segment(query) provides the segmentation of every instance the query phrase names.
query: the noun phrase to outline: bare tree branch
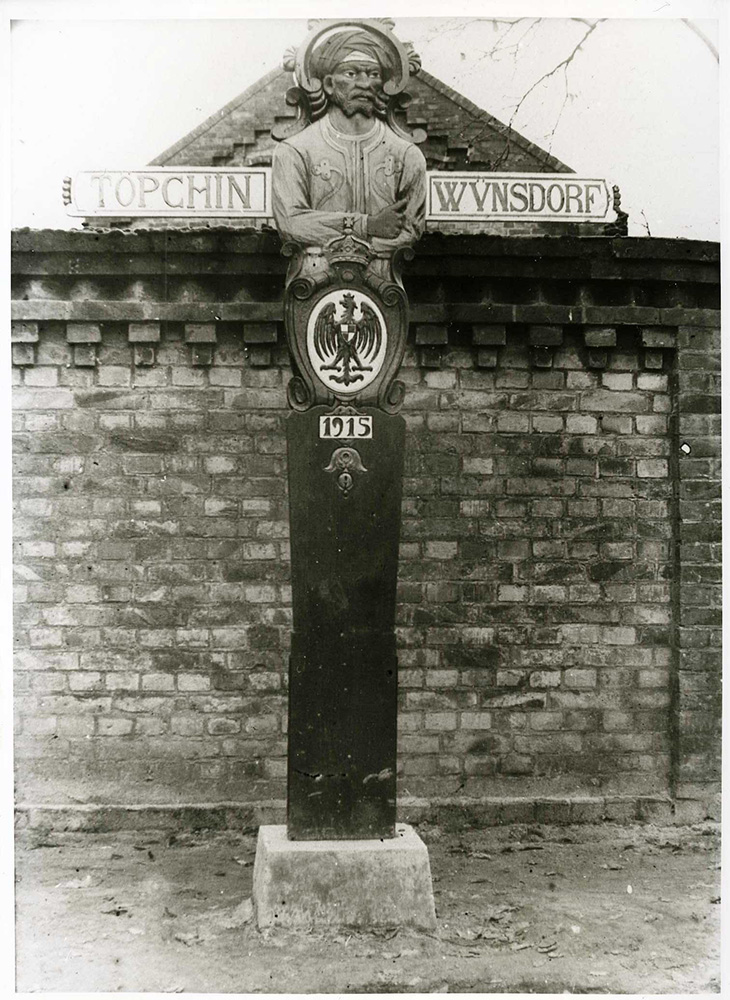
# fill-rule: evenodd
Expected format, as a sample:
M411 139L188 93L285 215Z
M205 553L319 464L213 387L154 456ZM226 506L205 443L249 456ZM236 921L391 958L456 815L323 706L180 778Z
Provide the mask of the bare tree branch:
M587 39L595 30L599 24L607 19L603 18L590 23L584 22L588 24L587 29L583 36L574 46L568 55L549 70L542 74L528 89L522 96L513 110L509 123L511 128L516 116L527 99L539 86L557 73L562 69L564 73L565 85L567 91L567 72L568 68L582 48Z
M562 103L553 126L549 133L546 133L545 138L549 138L548 152L552 154L552 145L564 111L569 101L573 99L574 95L570 92L568 88L567 67L563 67L564 75L564 83L565 91Z
M573 96L570 91L568 69L588 38L606 18L590 21L579 18L572 19L585 25L587 29L565 58L561 60L549 70L542 74L524 93L513 110L506 127L506 135L505 146L493 168L498 169L507 159L511 150L511 137L514 121L525 102L535 90L554 76L562 71L563 76L564 96L557 118L551 132L545 136L550 139L550 145L547 152L551 153L553 140L564 111L569 101Z
M467 18L457 18L449 19L444 23L440 23L436 25L428 31L428 36L433 37L462 33L466 29L477 24L491 23L494 29L501 25L513 26L524 18L512 18L508 19L492 18L487 19L479 17Z
M682 22L703 41L718 63L719 63L719 51L706 34L694 23L688 19L682 18Z
M496 130L504 136L504 146L495 162L490 165L490 169L498 170L510 155L514 121L532 94L554 77L562 74L563 88L563 98L553 128L543 137L550 140L547 154L551 154L553 141L567 105L577 96L571 91L571 66L588 39L607 18L592 19L575 17L566 19L583 26L585 30L565 57L561 59L545 72L526 89L515 105L506 124ZM455 18L433 30L440 34L457 34L470 26L490 24L497 37L483 49L478 58L482 60L488 58L498 61L502 56L510 56L516 68L518 58L527 48L527 39L545 22L543 17L491 18L477 18ZM719 63L719 54L716 47L699 26L684 17L681 21L698 36ZM488 130L486 126L479 132L471 135L469 140L471 147L482 138ZM517 35L520 26L525 26L523 31Z
M529 19L522 18L513 22L501 36L492 48L483 54L493 57L502 52L511 52L513 57L516 58L517 53L532 30L540 24L542 18L533 19L521 36L514 42L508 46L504 44L512 29L522 22Z
M566 56L538 78L523 94L514 108L508 122L503 128L505 139L505 145L492 169L498 169L507 159L511 150L511 139L514 121L522 107L532 93L556 74L562 73L565 93L554 127L549 135L553 138L567 104L572 97L569 86L569 69L573 61L589 37L605 19L589 20L582 18L571 18L570 20L585 26L586 30ZM510 55L515 63L519 54L524 51L527 39L544 22L544 18L521 18L509 19L489 19L496 31L500 26L506 29L500 32L494 43L485 48L480 58L498 59L502 55ZM462 30L466 26L463 20L457 20L444 30L456 32ZM477 142L486 133L482 132L471 137L471 143ZM526 24L525 30L514 38L515 31L521 26ZM484 22L478 19L470 19L471 23Z

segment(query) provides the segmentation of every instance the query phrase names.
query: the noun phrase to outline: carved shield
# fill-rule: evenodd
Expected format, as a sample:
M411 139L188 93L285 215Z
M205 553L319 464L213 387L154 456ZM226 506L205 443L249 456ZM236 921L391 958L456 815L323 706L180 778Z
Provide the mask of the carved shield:
M294 409L304 410L318 403L335 404L339 401L355 405L375 405L389 412L398 410L404 395L404 385L394 380L404 353L408 323L407 299L399 277L398 261L413 254L408 247L398 252L389 260L374 257L369 245L348 234L335 240L323 249L304 249L291 244L283 249L292 259L284 300L286 332L295 372L288 388L289 403Z

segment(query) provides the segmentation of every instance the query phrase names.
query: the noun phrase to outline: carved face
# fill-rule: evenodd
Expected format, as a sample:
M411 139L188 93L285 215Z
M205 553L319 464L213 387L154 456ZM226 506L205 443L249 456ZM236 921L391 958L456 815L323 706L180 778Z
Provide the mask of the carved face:
M382 93L383 75L380 66L371 62L353 62L341 62L330 75L326 76L323 82L324 90L335 104L340 107L347 117L359 114L369 117L374 116L377 98Z

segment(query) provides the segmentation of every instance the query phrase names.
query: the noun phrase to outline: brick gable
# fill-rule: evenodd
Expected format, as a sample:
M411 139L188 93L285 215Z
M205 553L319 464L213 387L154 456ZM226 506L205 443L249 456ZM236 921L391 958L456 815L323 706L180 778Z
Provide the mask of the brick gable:
M424 70L408 84L413 99L407 113L408 125L422 127L429 135L422 148L430 169L473 169L524 172L572 172L570 168ZM153 160L151 165L239 166L270 165L272 146L271 129L275 123L294 119L295 113L286 103L286 93L292 85L292 75L279 68L266 75Z

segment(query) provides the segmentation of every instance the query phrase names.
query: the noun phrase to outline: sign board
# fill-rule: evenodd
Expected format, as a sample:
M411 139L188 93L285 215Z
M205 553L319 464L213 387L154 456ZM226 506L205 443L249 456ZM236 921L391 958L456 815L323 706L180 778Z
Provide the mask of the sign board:
M147 168L140 170L111 170L78 172L70 184L66 181L64 197L69 215L84 217L197 217L248 218L271 216L271 168L179 168Z
M81 217L271 218L271 168L212 168L178 167L131 170L83 171L64 183L68 215ZM610 189L605 179L581 178L571 174L544 174L430 171L428 175L427 221L600 221L606 218L612 206Z
M611 198L607 182L602 179L583 179L570 174L556 174L494 173L477 171L460 173L452 172L428 172L427 220L486 221L524 220L531 221L599 221L605 219L611 207Z

